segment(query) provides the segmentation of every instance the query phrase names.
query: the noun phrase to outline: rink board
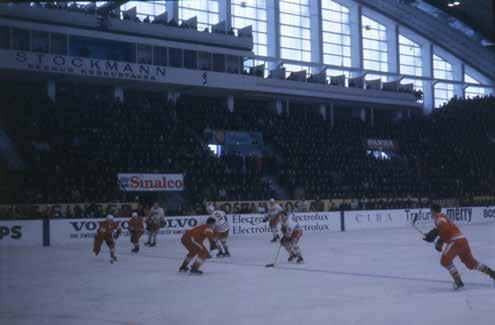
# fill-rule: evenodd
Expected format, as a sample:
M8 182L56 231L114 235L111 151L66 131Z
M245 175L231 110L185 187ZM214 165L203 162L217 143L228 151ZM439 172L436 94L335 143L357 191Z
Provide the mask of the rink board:
M90 241L94 239L98 225L103 219L58 219L50 221L50 240L52 244L63 244ZM179 216L175 217L166 217L167 226L160 229L159 237L168 236L179 236L186 230L194 227L206 221L206 216ZM115 218L114 220L119 224L122 229L121 238L126 238L130 240L130 234L128 230L128 219L124 218Z
M50 221L50 242L53 244L63 244L79 242L93 241L99 223L103 219L59 219ZM340 231L341 220L340 216L340 212L319 212L317 213L296 213L291 215L291 218L299 223L304 232L335 232ZM245 214L241 215L227 215L230 227L230 236L250 236L261 235L267 233L271 233L268 223L262 221L264 216L260 214ZM176 217L166 217L167 226L160 230L158 238L169 237L175 237L179 238L185 231L206 222L207 216L178 216ZM115 220L121 227L123 231L121 237L129 239L130 235L128 229L128 219L116 218Z
M37 245L41 246L43 242L43 224L41 220L12 220L10 221L0 221L0 246L4 245L13 246L33 245Z
M393 210L374 210L358 211L291 213L290 217L301 226L305 236L315 233L330 233L344 231L354 231L371 229L401 228L410 226L413 219L417 216L417 224L425 229L433 226L433 220L429 209L397 209ZM45 245L62 245L70 243L91 242L95 236L98 224L102 219L55 219L45 223L41 220L22 220L0 221L0 245L18 246L25 245L42 245L45 238ZM268 222L263 222L264 214L228 214L227 218L230 226L230 236L256 236L263 235L270 236L271 232ZM475 224L491 222L495 222L495 207L472 207L470 208L447 208L442 211L457 224ZM174 216L166 217L166 227L160 229L159 238L179 238L185 231L205 222L208 216ZM128 219L116 218L123 231L120 239L129 240Z
M345 231L368 229L400 228L410 226L415 217L417 217L417 225L426 227L429 226L433 227L433 219L429 209L397 209L393 210L352 211L345 212L344 225ZM475 224L495 221L495 207L464 207L462 208L445 208L441 210L452 220L458 224Z

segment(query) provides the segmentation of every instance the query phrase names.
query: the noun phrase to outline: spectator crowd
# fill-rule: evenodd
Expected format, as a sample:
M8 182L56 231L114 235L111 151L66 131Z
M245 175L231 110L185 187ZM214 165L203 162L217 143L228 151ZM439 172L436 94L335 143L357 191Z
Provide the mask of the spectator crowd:
M276 180L287 200L354 199L351 208L399 207L423 200L455 198L462 204L474 204L474 197L495 196L495 98L456 99L428 116L416 114L409 118L373 121L353 118L336 123L322 117L319 111L308 105L291 104L287 112L278 112L267 103L246 100L238 101L233 112L217 99L185 97L176 102L150 96L126 96L126 103L101 95L87 96L59 95L55 104L33 89L20 92L4 94L7 106L0 113L7 122L3 127L16 146L27 167L8 172L8 193L1 198L1 203L37 204L46 203L132 202L143 199L153 201L156 197L121 191L117 184L117 173L183 173L185 178L185 187L177 213L198 212L198 204L206 201L263 200L276 195L271 182ZM217 158L208 147L213 130L254 131L263 133L264 146L271 148L262 155L251 155L233 151ZM397 143L397 149L378 159L367 147L366 139L388 139Z

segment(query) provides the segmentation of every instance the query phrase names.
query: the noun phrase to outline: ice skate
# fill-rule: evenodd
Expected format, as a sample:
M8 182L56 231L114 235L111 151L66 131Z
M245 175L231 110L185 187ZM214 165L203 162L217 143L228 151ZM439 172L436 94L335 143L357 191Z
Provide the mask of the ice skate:
M113 254L111 256L110 263L112 264L117 261L117 257Z
M460 279L456 279L453 285L454 290L458 290L464 287L464 284L462 280Z
M193 274L200 275L204 273L196 267L194 266L192 266L190 270L190 273Z
M304 262L303 257L301 256L299 256L296 261L298 265L299 264L303 264Z
M495 271L490 269L489 274L490 277L493 281L494 279L494 285L495 283Z

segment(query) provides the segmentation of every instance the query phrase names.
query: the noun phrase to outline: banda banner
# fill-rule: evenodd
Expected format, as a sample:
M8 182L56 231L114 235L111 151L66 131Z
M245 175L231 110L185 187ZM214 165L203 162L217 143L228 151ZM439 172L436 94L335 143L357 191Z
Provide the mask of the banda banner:
M358 211L346 211L344 220L345 224L345 231L368 229L373 229L394 228L409 227L414 219L418 220L415 224L425 227L425 229L434 227L433 217L429 209L397 209L393 210L380 210ZM457 224L474 224L491 222L490 218L495 217L495 211L493 208L473 207L454 207L452 208L443 208L442 212L446 214L448 218Z
M70 243L87 242L92 242L96 234L99 224L105 218L86 218L82 219L58 219L50 221L50 236L52 245L61 245ZM180 238L185 231L206 222L207 216L167 216L165 219L165 227L161 228L158 235L159 238L169 237L171 236ZM130 237L128 218L115 218L114 220L119 224L122 230L122 237L125 241L129 241Z
M289 216L293 221L299 224L304 233L311 232L340 232L341 228L341 218L339 212L315 212L313 213L290 213ZM264 218L264 214L228 214L227 218L229 222L231 234L233 236L243 236L264 235L271 236L271 230L268 222L263 222Z
M13 220L11 221L0 221L0 248L4 246L17 246L42 245L43 241L43 224L41 220Z
M184 189L183 174L145 174L123 173L118 173L118 182L119 186L122 191L181 191Z
M396 142L396 141L389 139L372 139L370 138L366 140L367 148L370 150L391 151L398 151L398 146Z
M87 76L105 78L138 80L156 82L168 82L174 78L167 75L167 68L161 66L123 62L102 59L55 55L35 52L14 50L0 50L0 67L2 68L67 74L81 76Z

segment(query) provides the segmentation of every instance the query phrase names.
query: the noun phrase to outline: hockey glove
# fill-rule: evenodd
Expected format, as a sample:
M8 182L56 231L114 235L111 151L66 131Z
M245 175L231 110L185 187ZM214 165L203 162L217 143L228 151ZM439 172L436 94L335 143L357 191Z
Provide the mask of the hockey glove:
M282 237L281 242L280 242L282 246L286 247L287 246L290 244L290 238L288 237L284 237L286 236Z
M435 241L435 240L438 235L438 230L435 228L434 228L423 237L423 241L424 240L431 243Z
M213 240L209 240L210 244L210 251L212 251L218 249L218 247L215 241Z
M442 252L443 246L443 241L440 239L438 239L435 245L435 249L439 252Z
M116 230L113 237L115 238L113 239L117 239L119 238L121 233L121 229L120 228Z

